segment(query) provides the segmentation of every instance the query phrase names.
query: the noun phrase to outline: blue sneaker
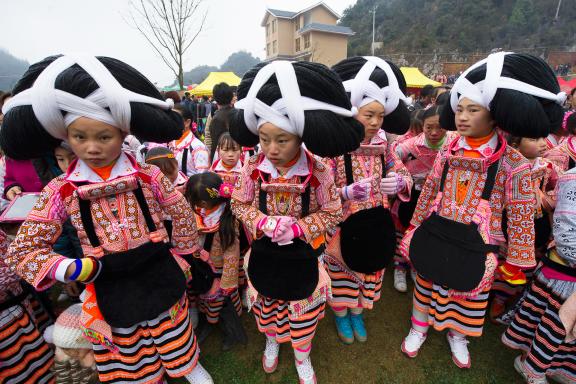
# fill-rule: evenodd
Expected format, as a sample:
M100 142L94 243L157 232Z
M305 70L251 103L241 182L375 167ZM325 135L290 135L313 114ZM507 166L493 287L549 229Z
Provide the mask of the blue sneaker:
M355 339L360 342L365 342L367 339L367 332L365 328L363 317L363 313L355 315L356 314L350 314L350 320L354 335Z
M354 340L354 336L350 319L349 315L343 316L335 316L335 321L338 335L342 342L346 344L352 344Z

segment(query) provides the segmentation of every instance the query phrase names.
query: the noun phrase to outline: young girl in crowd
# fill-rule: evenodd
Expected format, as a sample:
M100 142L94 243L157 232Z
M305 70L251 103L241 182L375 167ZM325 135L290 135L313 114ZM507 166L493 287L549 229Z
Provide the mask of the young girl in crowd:
M573 360L576 355L576 342L574 338L574 301L572 296L572 305L569 311L563 313L563 306L567 300L576 290L576 239L574 230L576 223L576 213L574 195L576 187L576 171L572 169L560 177L558 184L557 203L553 221L553 232L555 244L543 259L541 267L535 272L535 276L522 303L509 327L503 335L501 340L506 345L523 353L514 360L514 367L523 376L527 383L536 384L547 384L547 375L560 383L576 383L576 367Z
M575 167L576 163L576 135L572 132L576 131L576 112L567 112L564 117L563 124L563 129L567 132L568 136L558 145L549 150L545 155L546 158L550 160L563 171L566 171Z
M245 74L238 88L238 101L230 122L230 134L241 145L251 147L259 142L262 152L251 157L245 165L234 189L232 203L233 212L244 224L254 239L250 254L246 260L249 284L249 303L256 317L258 329L266 335L266 346L262 360L265 373L274 372L278 363L279 343L289 342L294 350L295 362L301 384L315 383L316 379L309 355L318 321L323 317L330 284L327 274L320 266L318 260L326 232L333 230L342 218L341 202L329 169L301 146L320 156L335 156L354 150L359 144L363 136L362 126L353 118L350 102L337 75L324 66L316 63L276 61L266 65L259 65Z
M534 196L531 179L530 163L508 144L496 128L512 134L528 137L545 137L551 129L560 124L562 115L558 85L554 75L544 60L528 55L499 52L473 65L458 79L451 93L450 105L441 112L440 124L444 127L457 130L461 137L450 144L449 148L438 157L425 183L409 228L403 242L412 265L418 273L415 284L411 328L400 349L409 357L415 357L425 340L430 325L437 331L449 330L447 337L455 364L461 368L470 368L471 362L466 336L479 337L482 333L489 292L497 265L498 245L505 240L502 231L502 212L507 211L507 260L501 267L507 281L518 282L523 279L522 269L535 267L534 244Z
M185 377L190 383L212 383L211 377L198 362L199 351L189 318L185 291L188 266L180 256L199 252L197 234L192 211L183 197L157 167L139 163L121 150L124 137L131 133L145 141L165 142L181 136L183 123L180 115L172 111L172 103L163 101L153 84L130 66L112 58L77 55L73 56L53 56L31 66L14 88L14 96L3 108L5 115L0 137L1 148L13 158L34 158L58 146L61 140L66 140L78 158L65 173L48 184L10 247L6 263L38 290L46 289L56 281L77 281L86 284L86 296L83 304L82 321L85 337L92 341L99 378L102 383L160 382L166 373L172 377ZM53 246L68 216L77 230L85 258L68 259L52 251ZM163 215L171 215L174 225L171 245L162 220Z
M332 160L336 186L342 199L345 220L329 241L324 257L325 266L332 283L332 295L330 305L335 314L337 334L344 343L349 344L356 340L362 342L366 341L367 336L362 313L364 309L371 309L380 296L384 269L393 256L396 241L393 222L389 211L388 196L396 195L405 202L409 199L412 182L409 172L388 145L383 127L394 127L400 134L409 128L409 114L406 103L404 77L398 68L389 62L373 57L355 57L340 62L333 68L343 80L345 89L349 92L352 106L359 109L356 118L364 127L365 137L359 149Z
M411 174L413 181L413 185L409 202L403 202L397 198L392 210L394 214L398 240L400 240L409 224L425 181L431 170L438 152L445 148L456 135L448 132L440 126L439 121L441 107L433 106L425 110L420 110L423 123L423 132L416 136L402 142L394 147L395 152ZM394 260L394 288L401 292L407 292L406 274L410 266L397 250Z
M194 264L204 263L205 270L208 271L208 283L198 292L198 287L192 289L191 294L197 296L197 304L209 324L220 324L224 332L223 349L227 350L237 341L246 342L246 337L238 316L242 315L242 307L239 292L238 278L240 250L239 243L239 226L231 211L230 200L232 189L230 185L224 183L216 173L208 172L190 177L186 185L185 197L195 211L198 231L203 235L203 250L201 260L194 260ZM230 331L239 328L239 332L234 333ZM231 311L235 311L236 315L229 316ZM224 306L229 306L226 311Z
M165 147L154 147L147 152L145 162L158 167L162 172L170 181L175 189L184 194L185 187L188 177L183 172L179 170L179 166L174 154L171 150Z
M534 213L535 245L536 259L540 260L545 253L551 237L551 218L555 205L555 190L560 171L551 161L542 157L547 149L546 138L532 138L513 136L509 136L507 140L509 145L518 150L530 163L535 202ZM503 314L507 305L516 299L523 289L525 285L510 284L503 275L497 271L495 281L492 287L493 295L490 311L490 319L499 323L503 321L499 316ZM506 253L506 248L504 243L499 251L504 261ZM507 221L502 220L505 228Z
M174 105L174 110L181 114L184 120L184 133L180 138L169 143L169 147L174 154L179 165L180 170L188 177L198 173L206 172L210 167L209 156L209 152L203 142L195 136L191 129L193 117L191 111L181 104Z
M10 241L8 237L4 232L0 231L0 367L0 382L13 384L36 383L54 383L55 379L51 369L54 359L54 353L43 339L42 332L35 317L29 301L29 293L23 290L20 279L3 260L6 254Z
M233 188L241 172L243 164L242 160L244 153L241 146L232 138L228 132L224 132L220 137L218 141L216 150L217 156L212 165L211 170L217 174L222 178L223 182L227 184L229 188ZM246 281L245 272L243 266L244 256L248 250L249 246L249 234L242 225L240 228L240 255L238 283L240 289L244 289ZM245 295L241 295L244 305L246 305Z

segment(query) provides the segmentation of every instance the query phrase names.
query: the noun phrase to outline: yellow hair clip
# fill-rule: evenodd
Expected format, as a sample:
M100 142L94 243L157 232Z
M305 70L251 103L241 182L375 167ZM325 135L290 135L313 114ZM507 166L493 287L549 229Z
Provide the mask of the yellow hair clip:
M214 199L218 198L219 194L218 190L217 190L214 188L208 188L207 186L206 190L210 197L210 198Z

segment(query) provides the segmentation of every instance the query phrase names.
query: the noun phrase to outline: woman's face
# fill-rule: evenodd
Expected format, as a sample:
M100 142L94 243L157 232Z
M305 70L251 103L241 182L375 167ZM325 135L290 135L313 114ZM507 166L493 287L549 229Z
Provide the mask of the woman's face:
M431 144L436 144L444 138L446 134L446 130L440 127L439 120L439 115L435 115L429 117L424 120L423 126L423 130L426 140Z
M71 151L63 147L59 146L54 150L54 154L57 161L59 168L63 171L61 172L66 172L71 162L76 159L76 155Z
M385 110L383 105L376 101L370 103L365 105L358 110L358 114L355 118L363 124L365 131L365 140L370 141L382 126L383 123Z
M467 98L462 98L458 104L455 116L455 121L458 133L462 136L466 137L477 138L484 137L490 134L495 129L495 124L488 109Z
M259 130L259 135L260 145L264 154L275 167L281 167L293 160L298 153L301 147L301 139L297 136L286 131L270 123L264 123Z
M235 146L227 146L225 147L218 147L218 154L224 164L228 167L232 167L237 164L241 156L242 152L241 148L239 146L233 147Z
M81 117L68 126L68 142L73 152L83 161L91 167L96 168L107 166L111 164L120 156L122 149L122 144L125 136L118 128L91 118Z

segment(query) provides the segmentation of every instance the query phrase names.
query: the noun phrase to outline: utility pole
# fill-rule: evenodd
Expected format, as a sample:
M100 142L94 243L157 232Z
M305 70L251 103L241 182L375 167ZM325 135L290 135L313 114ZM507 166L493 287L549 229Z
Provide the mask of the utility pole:
M373 16L372 35L372 41L371 52L372 56L374 56L374 52L375 34L375 15L377 7L375 4L371 12Z
M555 16L554 21L557 21L559 16L559 11L561 6L562 0L559 0L558 3L556 12Z

